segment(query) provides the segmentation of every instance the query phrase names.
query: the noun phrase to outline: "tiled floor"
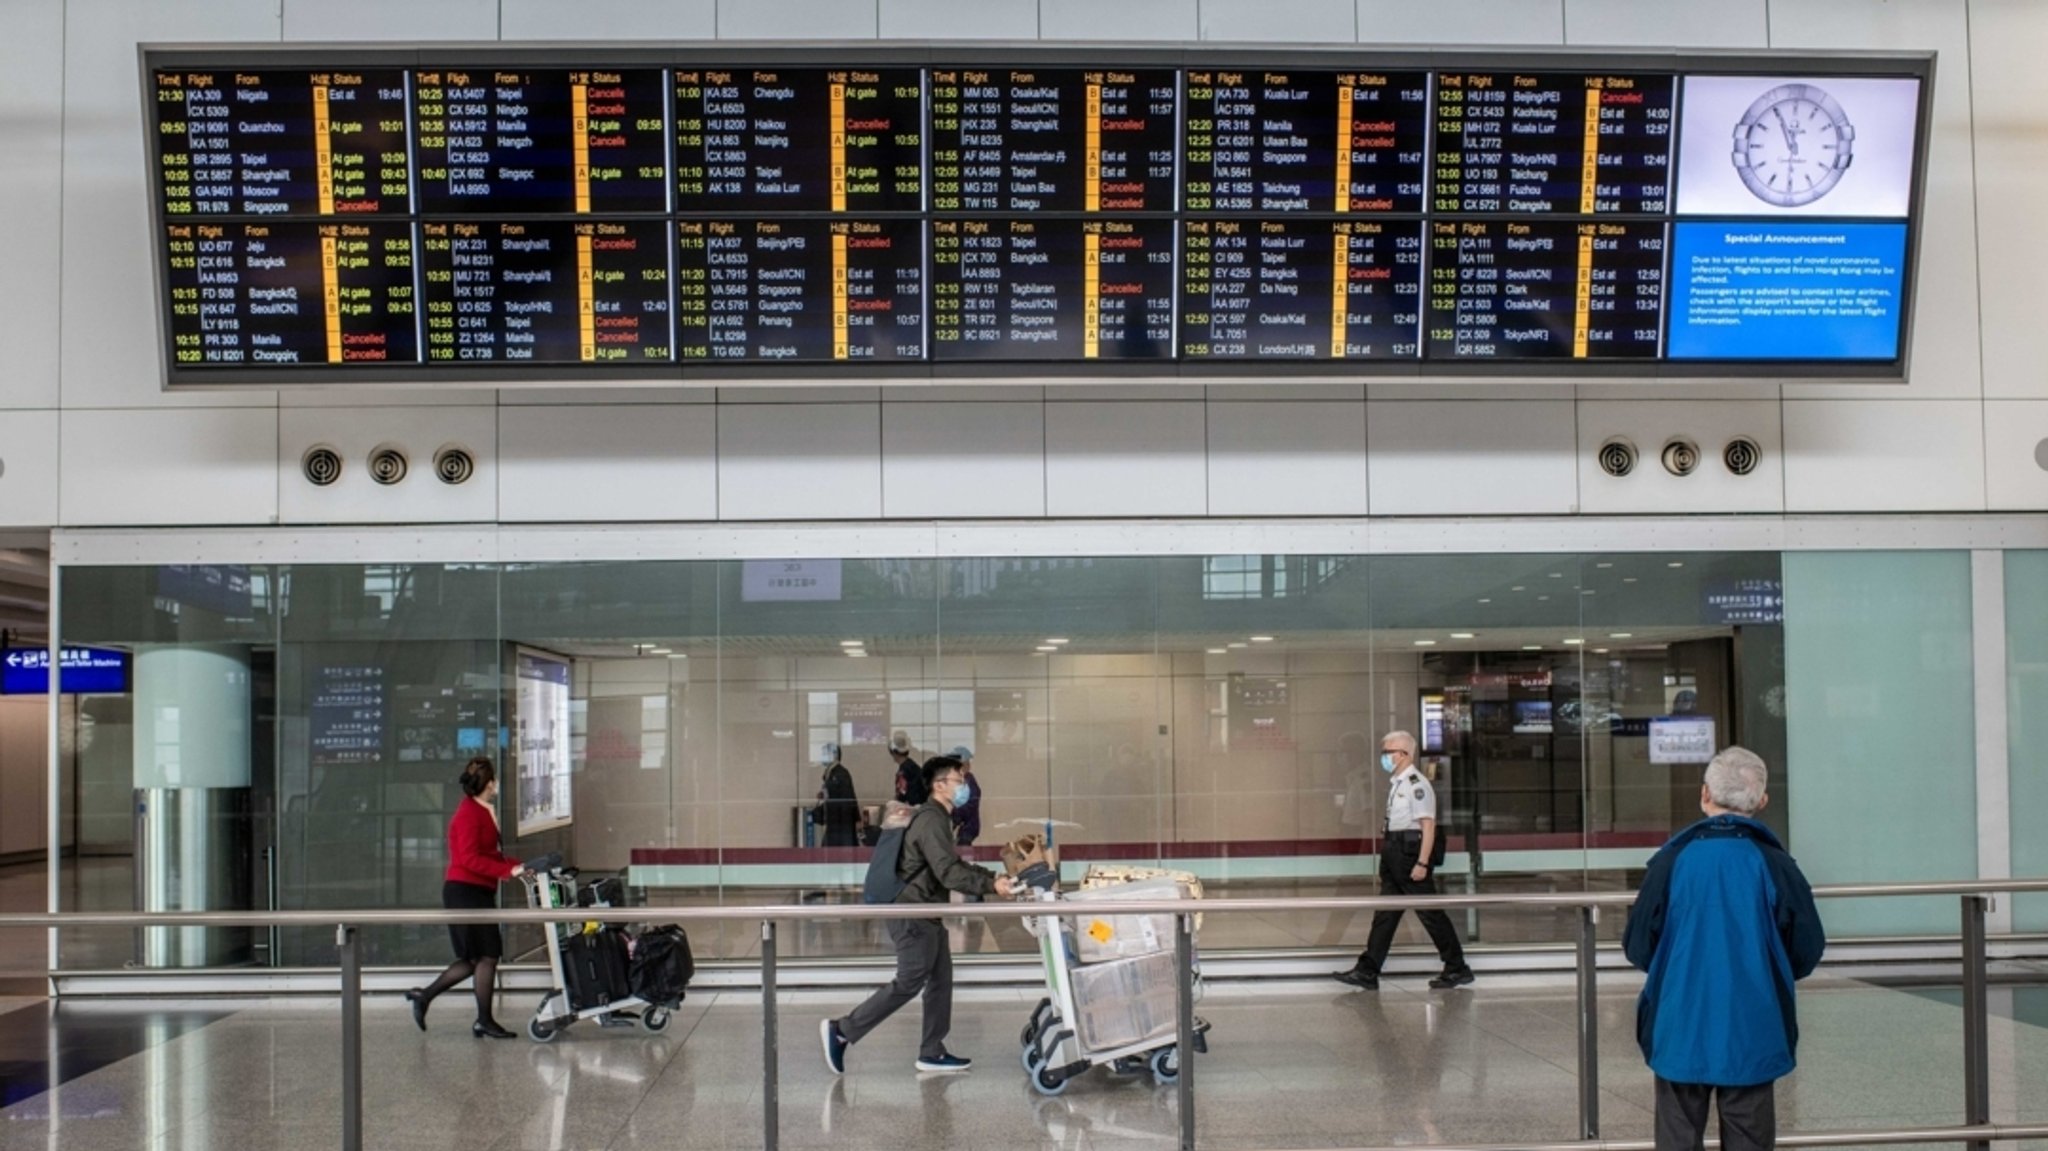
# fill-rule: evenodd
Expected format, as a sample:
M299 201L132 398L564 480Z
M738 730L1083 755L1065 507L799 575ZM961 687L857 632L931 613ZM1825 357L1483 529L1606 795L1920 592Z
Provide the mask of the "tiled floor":
M1197 1065L1200 1146L1239 1149L1568 1138L1577 1133L1573 992L1565 979L1490 977L1470 992L1429 993L1418 980L1392 980L1375 996L1317 982L1211 986L1198 1010L1214 1023L1212 1052ZM366 1006L366 1145L394 1151L570 1151L760 1147L761 1013L756 994L694 996L663 1035L581 1026L548 1045L472 1040L464 1000L443 1000L425 1036L412 1029L400 1000L375 999ZM0 1109L0 1150L76 1151L331 1147L338 1144L339 1027L332 1002L296 1000L192 1004L65 1004L55 1016L56 1034L123 1016L156 1039L134 1054ZM780 996L781 1145L842 1151L1043 1147L1085 1151L1173 1148L1179 1130L1176 1089L1093 1071L1055 1099L1034 1094L1018 1065L1016 1035L1035 996L1021 990L961 992L952 1047L979 1060L967 1076L920 1076L913 1071L917 1009L909 1008L852 1051L845 1078L829 1076L818 1054L817 1021L856 1002L857 991L790 992ZM1785 1130L1960 1122L1960 1012L1941 997L1823 976L1802 991L1803 1069L1780 1089ZM2032 991L1994 991L1993 1064L1999 1112L2038 1122L2048 1115L2048 1033ZM1632 1043L1633 980L1604 975L1600 1019L1603 1134L1647 1137L1651 1084ZM0 1025L49 1026L34 1005L0 1014ZM502 1007L508 1023L532 1007L524 995ZM193 1010L225 1012L200 1026Z

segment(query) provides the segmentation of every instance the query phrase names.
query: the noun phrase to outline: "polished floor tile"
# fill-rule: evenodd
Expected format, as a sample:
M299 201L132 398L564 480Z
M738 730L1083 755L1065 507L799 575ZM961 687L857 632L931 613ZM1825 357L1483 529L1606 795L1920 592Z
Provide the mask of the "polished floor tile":
M1431 993L1420 980L1392 979L1375 995L1319 981L1211 985L1198 1010L1213 1023L1212 1050L1195 1068L1200 1146L1237 1151L1448 1141L1485 1142L1569 1138L1577 1134L1577 1018L1568 978L1490 977L1468 992ZM763 1122L762 1017L758 995L698 993L663 1034L580 1025L550 1044L472 1039L466 1001L439 1004L426 1034L413 1029L403 1001L382 997L366 1003L364 1078L367 1144L396 1151L664 1151L759 1147ZM1017 1063L1016 1035L1035 995L1006 988L960 992L950 1046L978 1061L966 1076L915 1074L919 1008L911 1005L851 1051L847 1076L831 1076L817 1053L816 1022L859 1001L858 991L807 989L778 996L780 1143L801 1151L973 1151L1033 1147L1094 1151L1161 1151L1178 1143L1178 1089L1095 1069L1052 1098L1032 1090ZM152 1022L145 1046L0 1107L0 1151L183 1151L188 1148L329 1146L339 1141L340 1024L332 1003L295 998L203 1004L79 1004L79 1036ZM1786 1131L1958 1122L1961 1114L1960 1011L1947 997L1829 976L1802 992L1803 1067L1780 1087L1781 1120ZM1650 1134L1650 1079L1633 1044L1633 978L1603 976L1598 1016L1603 1135L1635 1139ZM2048 1018L2038 991L2009 993L1993 1025L1993 1076L2006 1113L2037 1120L2048 1114ZM531 996L506 996L499 1017L523 1023ZM29 1006L0 1016L42 1024L45 1009Z

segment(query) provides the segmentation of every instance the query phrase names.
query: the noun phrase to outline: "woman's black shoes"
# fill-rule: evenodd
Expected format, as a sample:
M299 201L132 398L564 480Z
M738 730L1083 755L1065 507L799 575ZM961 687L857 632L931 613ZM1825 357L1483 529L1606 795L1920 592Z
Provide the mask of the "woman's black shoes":
M507 1039L515 1038L515 1034L502 1028L494 1021L489 1022L479 1021L472 1025L473 1036L480 1038Z
M426 1015L429 1001L425 996L422 988L409 989L405 994L405 999L410 1003L412 1016L417 1027L422 1031L426 1031Z

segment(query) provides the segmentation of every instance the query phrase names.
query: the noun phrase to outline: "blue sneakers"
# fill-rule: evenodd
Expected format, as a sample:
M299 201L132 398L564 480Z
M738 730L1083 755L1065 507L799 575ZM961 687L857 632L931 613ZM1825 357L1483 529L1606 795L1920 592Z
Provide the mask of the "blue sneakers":
M920 1057L915 1064L916 1071L924 1072L963 1072L971 1068L972 1060L943 1052L940 1056L933 1058Z
M848 1044L833 1021L828 1019L820 1022L820 1031L825 1061L830 1071L836 1075L844 1075L844 1058Z

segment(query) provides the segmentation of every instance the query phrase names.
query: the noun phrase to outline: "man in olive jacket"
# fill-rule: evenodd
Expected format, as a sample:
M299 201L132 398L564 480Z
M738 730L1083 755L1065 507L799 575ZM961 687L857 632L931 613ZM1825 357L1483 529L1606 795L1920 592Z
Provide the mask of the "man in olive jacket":
M916 1070L923 1072L967 1071L972 1061L949 1053L943 1043L950 1030L952 1007L952 969L949 939L940 918L889 920L886 930L897 952L897 976L842 1019L822 1021L820 1029L826 1062L833 1074L844 1074L845 1051L921 992L923 1000L923 1032ZM946 904L949 890L968 895L1010 896L1010 881L963 861L956 851L951 813L973 799L959 760L938 755L924 764L924 780L930 799L917 810L903 836L896 874L905 883L895 903Z

